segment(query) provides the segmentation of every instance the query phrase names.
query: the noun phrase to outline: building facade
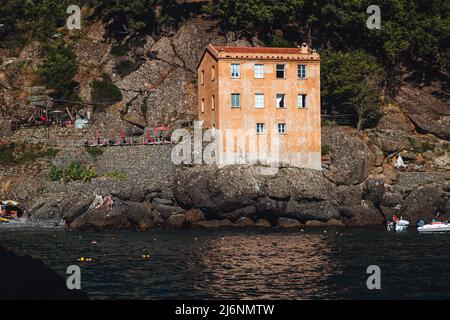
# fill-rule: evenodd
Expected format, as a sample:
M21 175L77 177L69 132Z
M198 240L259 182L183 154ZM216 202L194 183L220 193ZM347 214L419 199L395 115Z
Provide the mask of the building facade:
M198 113L204 127L213 128L216 133L218 164L245 163L258 163L270 165L291 166L321 169L320 64L319 54L304 44L297 48L230 47L207 45L198 67Z

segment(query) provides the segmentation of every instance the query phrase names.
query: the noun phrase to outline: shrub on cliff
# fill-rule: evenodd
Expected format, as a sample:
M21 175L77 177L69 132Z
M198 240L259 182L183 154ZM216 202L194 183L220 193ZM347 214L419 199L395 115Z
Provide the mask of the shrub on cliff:
M46 158L54 158L59 151L59 150L45 146L40 144L34 145L23 143L18 144L16 143L9 143L11 144L0 145L0 164L23 164L32 162L39 159Z
M50 174L50 179L53 181L62 181L66 182L73 181L77 181L81 180L85 182L91 181L93 178L97 177L96 171L94 169L82 166L80 163L75 161L76 162L71 162L68 166L64 168L60 168L56 166L52 166Z
M57 94L64 95L69 94L74 86L74 82L73 79L76 73L77 69L75 60L75 56L72 50L66 46L60 43L53 45L49 45L44 48L44 52L46 56L44 63L39 69L39 73L48 87L55 89Z
M120 89L112 83L107 79L103 80L96 80L92 81L91 85L92 91L92 101L96 103L95 107L95 111L98 111L109 105L111 105L117 102L122 100L122 95Z

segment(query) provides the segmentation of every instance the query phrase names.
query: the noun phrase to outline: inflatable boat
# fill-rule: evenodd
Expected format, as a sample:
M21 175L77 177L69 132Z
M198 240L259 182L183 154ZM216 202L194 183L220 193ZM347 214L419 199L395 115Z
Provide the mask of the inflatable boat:
M450 224L447 222L442 222L436 221L429 224L418 224L417 231L420 232L449 232L450 230Z

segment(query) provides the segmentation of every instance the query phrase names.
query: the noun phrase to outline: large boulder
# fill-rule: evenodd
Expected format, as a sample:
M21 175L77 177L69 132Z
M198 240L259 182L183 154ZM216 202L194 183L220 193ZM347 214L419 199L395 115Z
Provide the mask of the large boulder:
M230 166L219 169L215 166L198 166L187 169L178 169L175 177L173 186L175 199L183 206L193 208L198 208L205 212L218 213L226 213L252 204L257 197L260 186L259 186L255 171L253 168L241 166Z
M136 225L137 225L143 220L145 216L149 216L151 214L152 210L152 206L150 203L146 202L138 203L140 202L127 202L128 207L127 218L130 222Z
M117 199L115 199L114 205L112 209L103 207L96 209L91 210L75 219L69 226L72 230L98 230L96 231L105 230L130 229L132 225L127 217L129 212L129 206Z
M302 222L309 220L313 220L326 221L332 218L337 218L341 216L338 209L338 203L335 201L305 201L299 202L294 200L290 200L288 204L286 210L286 214L294 217Z
M94 200L93 197L82 197L74 201L74 202L69 208L68 210L63 213L63 216L68 224L72 223L75 219L84 214L89 208L93 200Z
M433 86L423 87L414 86L410 84L403 84L400 88L397 94L396 99L399 104L404 110L419 131L431 133L442 139L450 140L450 109L447 101L437 98L435 93L439 91L439 88Z
M173 215L179 214L183 214L185 212L182 208L174 206L164 204L160 204L155 206L155 211L159 212L160 213L162 218L164 219L168 219Z
M174 214L167 219L167 226L170 228L182 228L186 220L186 218L185 214Z
M340 207L341 215L345 218L348 225L351 226L379 226L385 224L385 219L382 214L375 206L372 202L365 200L364 199L360 205L356 205Z
M331 152L331 165L330 170L325 170L324 175L329 179L338 185L353 185L358 184L365 180L375 165L375 157L373 153L362 136L354 129L347 127L324 127L322 130L322 145L329 145Z
M155 93L150 95L146 101L146 118L148 127L153 127L175 123L178 119L195 118L197 111L196 107L197 103L196 88L194 84L196 78L195 74L180 67L178 67L165 77L157 88Z
M345 206L357 205L361 204L362 196L362 191L360 186L352 186L340 185L337 189L338 201L340 205Z
M439 212L444 213L443 218L449 215L450 212L446 212L446 203L448 198L442 190L436 185L428 185L424 186L420 186L406 197L402 209L401 213L403 217L411 222L416 222L420 218L429 221Z
M389 104L382 107L381 112L382 116L376 125L377 129L386 130L402 131L408 133L414 133L414 126L411 121L401 108L397 105L393 104Z
M277 221L277 226L280 228L286 229L291 228L300 228L302 225L298 220L284 217L279 217Z
M377 179L369 178L364 182L362 192L362 196L364 200L369 200L373 202L376 207L380 206L382 202L384 193L385 193L384 180L382 179Z
M291 199L299 201L310 201L333 200L337 200L337 190L336 185L331 182L326 178L324 176L321 171L308 169L289 168L279 170L277 182L278 183L277 188L282 189L288 187L291 195Z
M370 129L365 131L366 132L371 142L376 145L382 150L387 153L393 153L403 149L409 149L412 147L411 142L414 141L414 136L406 132L401 130L387 129Z

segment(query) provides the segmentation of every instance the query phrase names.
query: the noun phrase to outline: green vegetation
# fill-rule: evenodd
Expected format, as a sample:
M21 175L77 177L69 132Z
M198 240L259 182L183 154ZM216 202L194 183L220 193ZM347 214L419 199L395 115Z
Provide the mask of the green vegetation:
M159 25L174 25L180 13L177 10L177 5L179 5L176 0L131 0L127 1L113 0L104 0L98 11L99 16L105 21L111 21L111 26L117 30L123 30L124 28L129 32L149 32L154 31Z
M321 149L321 154L324 155L328 155L330 151L331 150L329 145L326 144L322 144Z
M322 54L322 96L326 113L354 114L354 125L359 128L370 126L377 118L378 108L388 94L393 94L402 75L410 74L407 80L422 83L429 83L434 80L447 81L444 75L450 71L450 2L446 0L380 0L376 3L381 9L381 29L368 30L366 23L369 16L366 12L368 5L375 4L368 0L212 0L201 8L197 3L181 4L176 0L81 0L76 4L83 9L83 24L100 19L107 25L107 41L117 44L111 50L112 55L123 56L149 34L157 37L167 30L195 14L201 13L205 17L219 20L223 32L231 31L249 38L256 36L270 46L282 47L298 45L302 42L307 42ZM73 52L65 41L73 42L83 34L72 31L70 38L63 35L68 31L64 27L68 15L66 11L72 0L3 0L0 9L0 23L5 25L0 30L0 47L14 48L23 46L31 40L38 39L44 44L44 63L39 72L46 85L60 94L67 95L74 92L75 86L72 81L76 68ZM121 100L120 91L107 79L93 82L93 99L107 104ZM118 74L124 76L138 66L126 61L117 67Z
M113 56L118 56L116 57L125 56L127 54L128 50L129 49L125 46L121 45L116 45L111 48L111 51L110 51Z
M85 167L78 162L75 161L70 163L67 167L63 168L59 168L55 166L51 166L50 179L53 181L62 181L66 182L73 181L77 181L81 180L85 182L91 181L93 178L97 177L96 171L91 168Z
M85 147L86 152L87 152L95 159L104 154L104 149L100 148L92 147Z
M16 158L14 154L15 146L15 144L10 144L6 145L0 145L0 163L3 164L11 164L16 163Z
M443 0L381 0L376 3L381 8L381 29L368 30L366 23L369 16L366 12L367 7L373 3L367 0L239 0L235 1L223 0L208 1L204 9L213 17L220 20L224 31L234 31L252 38L255 34L268 45L281 47L298 45L302 42L306 42L321 52L322 66L322 94L324 105L328 112L344 114L350 113L355 115L354 124L359 128L370 125L376 119L382 96L395 91L398 76L406 71L411 71L410 80L418 82L429 82L433 79L442 79L442 74L449 71L450 63L450 51L447 46L450 41L450 2Z
M386 65L399 63L420 68L423 76L431 68L436 65L449 68L450 54L448 47L450 32L450 3L445 0L381 0L376 3L381 9L382 26L380 30L371 30L366 27L366 21L369 16L366 12L367 7L373 3L367 0L337 0L333 1L323 0L314 1L310 0L216 0L209 1L204 10L214 17L221 19L223 27L227 30L239 31L249 35L257 34L262 38L283 34L284 39L292 43L301 39L312 44L316 48L325 48L339 50L343 48L350 50L363 49L383 59Z
M67 18L66 9L74 1L66 0L49 0L33 1L29 0L25 1L21 0L3 0L0 9L0 21L6 26L7 30L0 35L0 45L3 36L4 39L13 39L15 34L26 33L29 38L37 39L45 41L50 38L55 34L57 28L64 26ZM90 1L80 1L87 4Z
M385 80L385 74L383 68L379 65L374 57L361 50L349 52L348 53L338 52L327 53L323 55L323 61L321 66L322 80L323 107L329 112L336 111L346 114L356 114L356 125L358 130L371 121L377 119L380 107L382 102L380 97L382 93Z
M127 174L122 172L118 172L114 171L115 172L110 172L105 174L104 176L111 179L124 180L127 178Z
M54 45L49 45L45 47L44 52L46 56L44 63L39 69L39 73L48 87L55 89L57 94L70 95L74 85L73 82L73 78L76 74L77 68L75 61L75 56L71 49L70 49L61 43Z
M13 143L4 145L0 145L0 164L23 164L30 163L39 159L46 158L54 158L59 151L54 148L50 148L42 145L19 144Z
M122 100L122 95L120 89L107 79L108 80L96 80L92 81L91 85L92 89L92 100L105 106L111 105L117 102ZM98 111L101 109L97 104L94 110Z
M116 65L116 70L118 74L122 77L124 77L136 70L137 70L139 65L129 60L122 60L124 61L119 61Z
M428 151L434 151L435 147L435 146L427 141L425 141L421 143L421 151L424 153Z
M337 125L335 121L326 119L323 119L321 122L321 126L324 127L332 127Z

